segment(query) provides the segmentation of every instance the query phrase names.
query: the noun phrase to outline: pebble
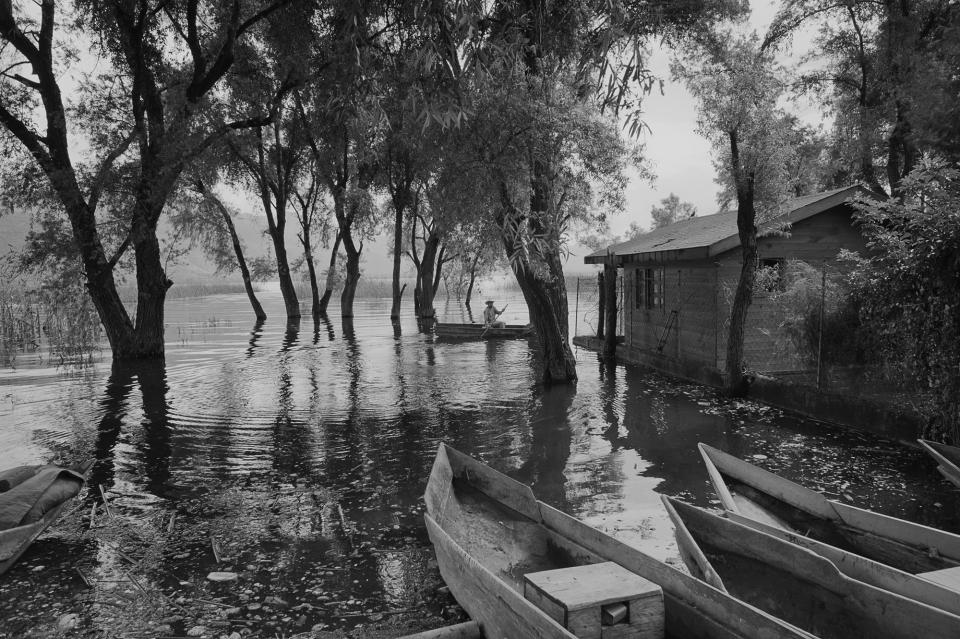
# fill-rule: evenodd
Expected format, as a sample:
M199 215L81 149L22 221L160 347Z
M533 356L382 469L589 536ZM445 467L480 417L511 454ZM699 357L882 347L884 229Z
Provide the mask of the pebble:
M75 628L79 622L79 616L75 613L68 613L60 616L57 623L59 632L67 632Z
M205 626L198 625L193 627L187 631L187 637L199 637L203 636L206 631Z
M291 605L288 602L279 597L273 596L267 596L263 601L264 604L267 605L280 608L287 608Z
M223 582L236 581L238 578L238 574L234 572L211 572L207 575L207 579L214 582Z

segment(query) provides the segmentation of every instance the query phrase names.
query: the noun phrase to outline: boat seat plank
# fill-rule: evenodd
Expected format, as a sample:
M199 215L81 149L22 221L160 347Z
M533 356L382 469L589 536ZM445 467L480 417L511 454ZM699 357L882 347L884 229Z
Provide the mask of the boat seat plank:
M960 567L954 567L923 573L919 575L922 578L949 588L960 593Z

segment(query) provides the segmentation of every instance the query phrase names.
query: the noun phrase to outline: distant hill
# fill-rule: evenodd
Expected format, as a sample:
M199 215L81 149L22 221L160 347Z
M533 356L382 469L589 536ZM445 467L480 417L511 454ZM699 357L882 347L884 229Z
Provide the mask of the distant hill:
M195 284L239 280L237 273L216 275L214 265L203 253L201 247L195 247L168 268L168 276L177 284ZM244 247L246 258L251 259L272 254L271 242L265 233L266 220L255 215L241 214L234 218L235 225ZM22 249L26 234L31 228L30 216L25 210L0 214L0 257ZM389 237L382 236L365 244L362 259L362 269L365 277L376 278L388 278L392 271L392 258ZM570 255L564 270L569 276L581 273L593 273L596 269L583 264L583 256L592 251L575 243L570 249ZM291 261L300 256L300 249L296 234L298 228L295 219L288 221L287 240ZM329 260L329 248L317 247L315 258L318 271L325 271ZM162 239L170 232L162 219L159 234ZM412 272L412 267L405 257L404 262L404 273Z

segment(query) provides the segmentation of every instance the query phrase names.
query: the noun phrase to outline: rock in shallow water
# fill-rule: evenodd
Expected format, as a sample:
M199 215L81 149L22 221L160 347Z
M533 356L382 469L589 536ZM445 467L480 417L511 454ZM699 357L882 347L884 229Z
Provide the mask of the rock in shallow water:
M234 572L210 572L207 576L208 580L216 582L225 582L234 581L238 579L238 574Z

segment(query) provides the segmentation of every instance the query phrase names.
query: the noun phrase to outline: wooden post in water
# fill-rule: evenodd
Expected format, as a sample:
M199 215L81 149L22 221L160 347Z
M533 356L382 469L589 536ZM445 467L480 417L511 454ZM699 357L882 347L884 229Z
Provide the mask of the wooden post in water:
M617 339L617 271L614 254L609 254L604 264L605 304L603 311L605 315L606 334L604 339L603 354L611 357L615 355Z
M605 288L604 277L604 273L600 273L598 276L598 289L599 293L598 312L597 338L602 341L604 338Z

